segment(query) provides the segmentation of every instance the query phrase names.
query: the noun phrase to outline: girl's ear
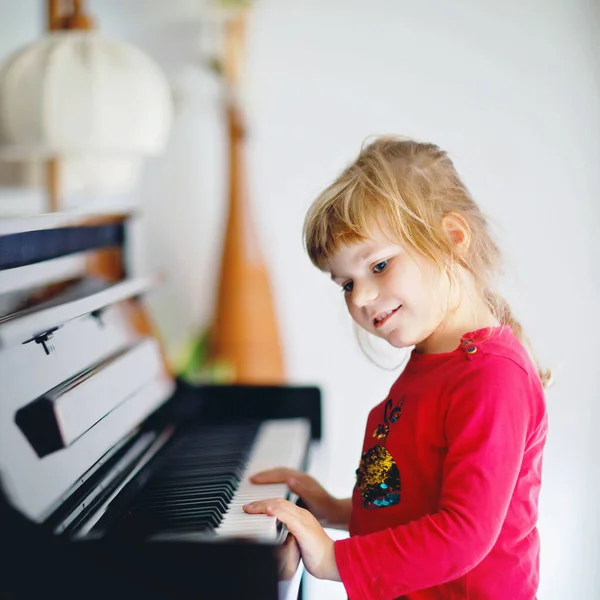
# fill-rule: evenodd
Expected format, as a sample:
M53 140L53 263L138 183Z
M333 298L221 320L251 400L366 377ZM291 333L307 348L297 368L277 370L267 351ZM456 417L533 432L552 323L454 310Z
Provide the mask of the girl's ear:
M442 218L441 223L442 227L452 242L455 250L459 253L468 249L471 241L471 234L469 225L462 215L452 212L447 214Z

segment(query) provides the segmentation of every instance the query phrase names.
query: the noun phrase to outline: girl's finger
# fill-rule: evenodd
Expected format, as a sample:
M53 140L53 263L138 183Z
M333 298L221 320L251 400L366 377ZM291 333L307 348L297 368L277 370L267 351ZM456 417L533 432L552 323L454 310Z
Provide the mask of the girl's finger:
M296 507L288 501L280 498L272 498L253 502L243 506L244 511L251 514L268 514L272 516L278 516L274 513L280 513L285 510L286 504Z
M281 467L263 471L256 473L249 478L252 483L285 483L290 476L295 472L291 469Z
M315 524L320 530L320 526L314 517L306 510L297 506L291 502L280 498L275 498L254 502L243 507L244 511L253 514L266 514L274 517L284 524L287 528L297 539L300 545L314 529Z
M279 498L273 498L254 502L244 506L243 510L250 514L265 514L275 517L287 526L290 531L294 531L297 524L302 521L304 515L307 511L286 500Z

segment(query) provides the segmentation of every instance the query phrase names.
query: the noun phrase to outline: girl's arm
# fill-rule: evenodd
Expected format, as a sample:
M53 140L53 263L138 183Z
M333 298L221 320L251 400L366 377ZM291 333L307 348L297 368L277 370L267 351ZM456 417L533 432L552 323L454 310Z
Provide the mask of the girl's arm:
M352 498L348 498L344 499L337 499L335 510L331 516L326 520L322 521L323 526L334 529L348 530L350 518L352 502Z

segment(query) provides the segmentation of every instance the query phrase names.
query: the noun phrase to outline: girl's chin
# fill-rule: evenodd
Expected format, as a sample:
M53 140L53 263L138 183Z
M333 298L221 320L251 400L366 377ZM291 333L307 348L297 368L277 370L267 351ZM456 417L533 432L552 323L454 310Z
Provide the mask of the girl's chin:
M400 339L390 338L392 339L387 339L388 343L393 347L397 349L403 349L408 348L414 345L414 343Z
M407 337L396 330L394 330L386 334L381 334L377 336L387 341L392 347L399 349L407 348L414 345L414 343L411 339L407 339Z

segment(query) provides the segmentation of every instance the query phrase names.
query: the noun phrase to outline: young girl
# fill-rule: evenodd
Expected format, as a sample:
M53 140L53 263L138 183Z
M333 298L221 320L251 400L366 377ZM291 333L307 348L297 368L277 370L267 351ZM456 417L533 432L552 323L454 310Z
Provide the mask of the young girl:
M519 325L492 285L499 261L499 250L490 237L486 221L457 174L448 156L435 145L384 137L363 148L357 159L313 203L305 220L305 241L311 261L342 287L349 313L359 326L397 348L414 347L407 365L384 399L369 415L355 486L351 499L335 499L307 474L281 469L255 474L254 483L284 482L301 497L308 511L282 499L258 501L244 507L247 513L267 513L284 522L298 543L307 570L317 578L342 581L350 599L471 600L533 600L537 593L539 574L538 501L547 419L543 388L550 374L537 368L522 344L527 343ZM334 542L321 525L348 527L351 537Z

